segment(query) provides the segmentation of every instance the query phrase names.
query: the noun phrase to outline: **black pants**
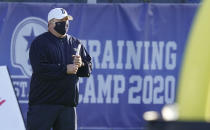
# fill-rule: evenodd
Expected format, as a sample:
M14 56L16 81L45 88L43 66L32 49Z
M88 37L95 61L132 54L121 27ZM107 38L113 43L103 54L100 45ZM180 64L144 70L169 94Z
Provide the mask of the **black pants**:
M53 129L54 130L77 130L77 121L76 108L74 107L68 107L60 105L38 105L34 106L30 106L27 115L27 130L51 130L52 127Z

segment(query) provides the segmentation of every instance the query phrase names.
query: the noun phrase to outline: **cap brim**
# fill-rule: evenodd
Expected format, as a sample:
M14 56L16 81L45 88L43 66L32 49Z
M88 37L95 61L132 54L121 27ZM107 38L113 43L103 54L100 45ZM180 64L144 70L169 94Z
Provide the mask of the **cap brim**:
M63 18L65 20L73 20L73 17L69 15Z

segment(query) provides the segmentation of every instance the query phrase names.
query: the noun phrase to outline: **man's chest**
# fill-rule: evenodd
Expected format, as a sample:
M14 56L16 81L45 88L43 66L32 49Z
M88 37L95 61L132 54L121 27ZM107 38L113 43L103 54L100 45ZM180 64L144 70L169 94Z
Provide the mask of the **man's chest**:
M73 59L72 55L75 55L77 50L77 48L74 44L65 42L66 41L58 41L56 42L52 44L51 44L49 52L49 56L51 60L51 62L56 63L66 64L70 64L73 63Z

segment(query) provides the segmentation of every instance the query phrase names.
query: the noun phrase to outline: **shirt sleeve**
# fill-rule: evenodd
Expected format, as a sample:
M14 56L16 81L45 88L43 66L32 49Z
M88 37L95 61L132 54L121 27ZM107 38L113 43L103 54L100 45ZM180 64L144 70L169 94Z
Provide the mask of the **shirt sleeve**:
M66 71L67 71L66 65L57 64L53 64L49 62L49 55L47 49L51 49L44 43L43 43L39 40L34 40L32 43L29 53L30 62L33 70L33 73L37 75L40 78L44 80L55 80L62 79L67 75Z
M91 58L87 51L86 50L82 44L81 48L80 53L82 60L84 64L84 66L80 67L77 72L77 76L80 77L89 77L92 71L92 67Z

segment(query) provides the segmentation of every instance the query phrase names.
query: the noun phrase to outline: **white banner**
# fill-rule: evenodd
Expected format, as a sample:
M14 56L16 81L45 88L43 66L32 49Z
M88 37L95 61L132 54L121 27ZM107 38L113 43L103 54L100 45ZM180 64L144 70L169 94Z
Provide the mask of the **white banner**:
M6 66L0 66L0 130L25 130L25 126L24 123L19 106L17 100L12 84L10 79L8 71Z

